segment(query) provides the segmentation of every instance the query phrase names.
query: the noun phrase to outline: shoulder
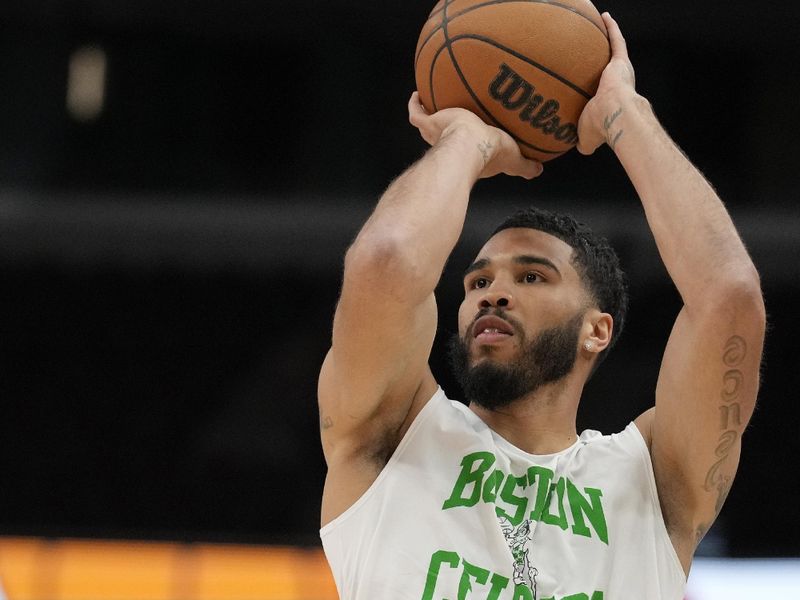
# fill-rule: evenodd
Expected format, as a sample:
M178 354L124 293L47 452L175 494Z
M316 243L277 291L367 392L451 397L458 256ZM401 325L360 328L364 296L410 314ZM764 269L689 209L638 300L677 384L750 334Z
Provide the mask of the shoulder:
M618 484L618 488L623 495L632 485L644 490L652 488L653 472L648 437L642 431L643 425L636 420L617 432L605 434L598 431L590 430L583 431L570 460L571 466L580 471L590 473L593 480L601 479Z
M651 443L651 427L654 409L650 409L631 422L623 429L615 433L605 434L595 430L588 429L583 431L580 435L581 446L586 449L598 451L615 448L623 451L627 454L634 454L638 455L643 452L649 456Z

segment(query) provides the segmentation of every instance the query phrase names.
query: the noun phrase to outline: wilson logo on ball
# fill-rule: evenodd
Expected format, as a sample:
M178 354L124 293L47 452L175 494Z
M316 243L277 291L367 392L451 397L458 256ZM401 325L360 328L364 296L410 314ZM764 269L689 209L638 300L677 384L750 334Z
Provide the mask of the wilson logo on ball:
M521 121L528 122L534 128L541 129L544 134L552 136L557 140L566 144L574 144L578 141L577 126L572 123L562 123L558 113L560 105L556 99L545 99L541 94L537 94L534 86L522 77L506 64L502 63L499 71L489 87L489 93L492 98L497 101L506 109L512 111L520 111L518 115Z

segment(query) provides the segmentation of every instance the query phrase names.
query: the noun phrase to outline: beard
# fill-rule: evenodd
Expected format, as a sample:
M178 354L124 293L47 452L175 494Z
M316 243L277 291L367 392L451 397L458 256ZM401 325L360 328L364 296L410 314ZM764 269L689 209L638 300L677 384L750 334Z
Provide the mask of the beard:
M487 357L474 367L470 365L469 343L472 339L472 327L468 328L463 339L454 333L449 342L449 357L452 370L463 390L467 400L490 410L495 410L507 406L526 395L534 392L544 385L561 380L571 371L576 361L578 340L583 318L582 312L560 325L544 330L534 339L527 341L521 326L507 316L501 307L493 311L480 312L479 317L492 313L510 323L519 342L520 350L518 356L508 363L500 364ZM487 355L492 349L484 348L482 352Z

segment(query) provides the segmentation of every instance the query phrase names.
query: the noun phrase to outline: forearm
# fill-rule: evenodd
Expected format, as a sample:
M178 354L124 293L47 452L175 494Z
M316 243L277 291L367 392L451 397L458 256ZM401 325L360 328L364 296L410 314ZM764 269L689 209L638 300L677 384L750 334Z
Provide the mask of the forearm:
M395 180L387 189L348 253L348 262L362 261L378 263L383 271L389 270L394 275L406 275L412 278L394 283L398 285L398 292L414 294L420 299L427 297L435 288L445 264L462 231L471 190L483 167L483 160L479 146L481 142L468 130L456 128L447 133L416 163Z
M729 215L715 191L670 138L657 120L646 100L637 95L627 95L615 105L609 104L604 125L609 145L613 148L638 193L663 262L688 307L711 298L709 292L737 287L758 286L758 275Z

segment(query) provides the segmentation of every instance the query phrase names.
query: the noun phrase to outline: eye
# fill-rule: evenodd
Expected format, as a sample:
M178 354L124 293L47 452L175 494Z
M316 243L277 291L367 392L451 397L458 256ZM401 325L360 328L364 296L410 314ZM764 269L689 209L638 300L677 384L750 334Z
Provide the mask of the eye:
M529 272L524 275L523 281L526 283L534 283L538 281L542 281L543 280L542 276L538 273L534 272Z
M472 282L471 289L483 289L489 286L489 279L482 277L478 277Z

